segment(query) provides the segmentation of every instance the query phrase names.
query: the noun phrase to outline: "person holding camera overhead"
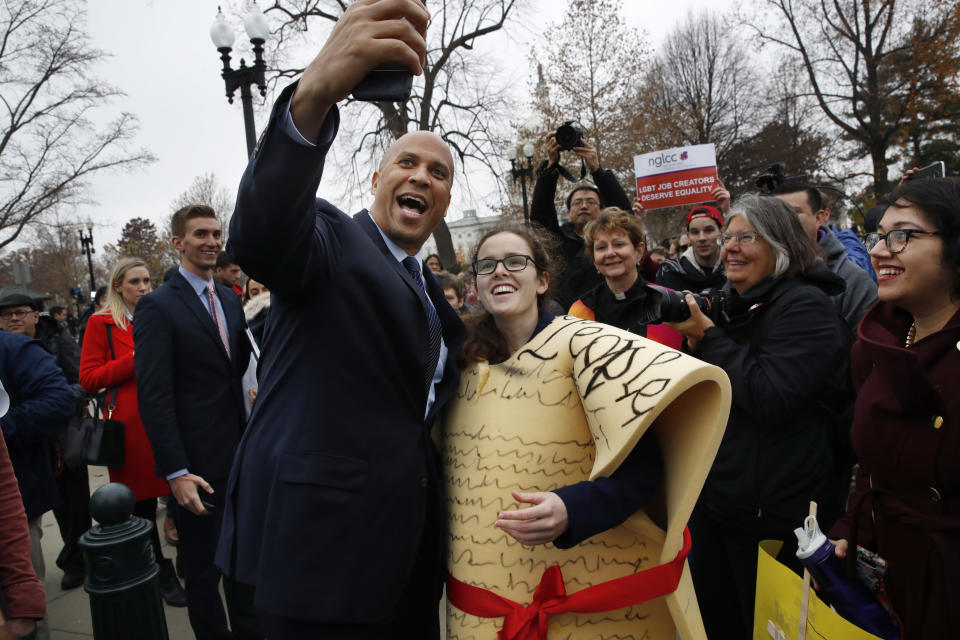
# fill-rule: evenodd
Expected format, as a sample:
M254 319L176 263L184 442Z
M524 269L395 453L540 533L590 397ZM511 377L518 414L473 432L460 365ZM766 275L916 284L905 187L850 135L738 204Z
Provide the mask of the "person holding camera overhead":
M563 310L568 309L583 293L604 282L585 253L583 232L586 225L599 216L602 209L611 205L630 212L631 203L612 171L601 167L596 148L583 138L583 132L575 122L569 122L545 137L547 157L537 168L537 177L532 197L530 213L531 220L545 228L559 242L559 252L563 259L563 270L558 276L553 297ZM567 214L570 220L562 225L558 222L555 200L558 179L561 174L573 183L573 178L560 164L560 151L571 151L581 159L584 167L583 178L588 170L593 181L580 179L566 198Z
M685 297L692 316L682 322L668 324L686 336L686 349L702 360L720 367L729 375L734 399L722 443L689 524L693 540L691 570L709 639L749 637L752 630L758 542L765 539L795 540L793 530L808 513L810 499L819 502L819 520L827 527L840 515L839 467L835 450L839 434L832 427L835 408L847 401L850 333L829 297L843 289L844 282L824 266L792 208L778 198L750 194L733 204L724 223L721 254L728 280L729 297L725 316L717 324L701 312L690 293ZM794 544L785 544L778 560L800 573Z

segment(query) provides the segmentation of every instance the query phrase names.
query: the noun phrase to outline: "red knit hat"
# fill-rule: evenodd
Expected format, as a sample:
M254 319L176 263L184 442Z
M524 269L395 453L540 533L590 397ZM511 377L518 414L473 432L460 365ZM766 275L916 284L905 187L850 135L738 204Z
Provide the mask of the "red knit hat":
M707 217L716 221L719 227L723 227L723 215L720 210L712 206L706 205L699 205L693 209L687 214L686 221L686 227L689 231L691 220L697 217Z

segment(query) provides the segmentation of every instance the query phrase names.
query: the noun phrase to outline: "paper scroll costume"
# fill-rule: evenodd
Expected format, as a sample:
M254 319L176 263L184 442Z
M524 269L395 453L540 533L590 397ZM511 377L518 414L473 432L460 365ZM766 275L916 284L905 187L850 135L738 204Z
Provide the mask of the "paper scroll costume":
M502 364L476 363L463 371L459 392L445 416L443 453L450 511L448 606L448 639L484 640L516 638L641 639L706 638L685 559L685 526L720 442L730 407L730 385L723 371L660 344L610 326L571 317L558 317ZM578 482L608 476L623 462L644 433L652 427L664 459L663 501L656 499L659 525L641 510L622 523L563 551L551 544L524 546L493 525L502 510L518 508L510 491L549 491ZM623 602L638 602L643 591L654 598L628 607ZM627 577L660 565L665 566L635 578Z

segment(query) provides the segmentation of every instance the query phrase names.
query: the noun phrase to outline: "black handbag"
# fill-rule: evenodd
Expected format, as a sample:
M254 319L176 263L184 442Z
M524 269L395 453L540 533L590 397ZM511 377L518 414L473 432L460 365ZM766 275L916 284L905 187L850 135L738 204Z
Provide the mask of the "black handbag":
M88 408L83 416L76 416L69 421L63 440L63 453L65 461L69 466L85 464L116 467L123 466L125 459L125 435L123 422L112 419L118 389L114 388L108 391L103 407L99 394L92 399L93 411ZM115 359L111 330L111 326L107 324L106 329L111 358Z

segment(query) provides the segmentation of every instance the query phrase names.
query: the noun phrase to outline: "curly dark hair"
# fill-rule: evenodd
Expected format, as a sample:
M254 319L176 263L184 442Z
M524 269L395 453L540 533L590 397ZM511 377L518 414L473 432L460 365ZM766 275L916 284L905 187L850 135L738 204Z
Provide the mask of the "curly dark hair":
M510 356L506 341L496 326L493 316L483 308L466 319L467 335L460 358L461 368L484 360L494 363L502 362ZM517 236L524 240L530 248L530 255L533 259L538 275L545 273L550 274L550 286L546 292L538 295L537 301L538 309L542 309L549 297L550 289L554 281L554 262L551 257L554 248L548 236L528 227L507 224L496 226L483 235L477 243L471 255L471 269L476 262L482 245L491 237L503 233L509 233Z
M893 208L917 207L921 213L938 231L943 244L942 264L953 274L952 299L960 298L960 178L930 178L908 181L883 198L884 203Z

